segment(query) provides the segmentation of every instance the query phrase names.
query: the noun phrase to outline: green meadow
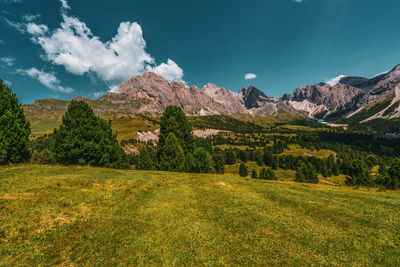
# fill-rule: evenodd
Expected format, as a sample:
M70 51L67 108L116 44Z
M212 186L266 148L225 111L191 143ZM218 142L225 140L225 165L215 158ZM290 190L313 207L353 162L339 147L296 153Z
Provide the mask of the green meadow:
M373 266L377 265L400 266L400 193L395 191L380 192L376 189L341 187L325 185L298 184L290 181L270 181L254 180L230 174L223 175L172 173L156 171L114 170L101 168L30 165L0 166L0 266L24 265L31 266L40 265L85 266L140 265L287 265Z

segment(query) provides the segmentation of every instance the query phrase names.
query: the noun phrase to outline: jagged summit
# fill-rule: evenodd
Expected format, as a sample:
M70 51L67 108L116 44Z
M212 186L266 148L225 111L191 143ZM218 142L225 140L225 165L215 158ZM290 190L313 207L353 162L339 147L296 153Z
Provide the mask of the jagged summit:
M374 118L389 118L400 117L400 65L396 65L391 71L369 78L350 76L342 76L334 83L323 83L313 84L297 87L292 94L285 94L280 98L269 96L254 86L245 86L237 93L211 83L207 84L201 89L193 85L189 87L184 83L179 81L168 82L162 77L150 71L131 78L125 83L121 84L117 93L110 92L96 100L85 98L77 98L94 104L96 112L150 113L155 114L163 112L168 105L179 105L187 114L199 115L222 114L240 114L256 116L271 115L275 114L280 110L298 114L303 114L312 118L337 119L344 118L359 122L367 121ZM45 101L35 101L34 105L51 109L64 109L68 101L49 100Z

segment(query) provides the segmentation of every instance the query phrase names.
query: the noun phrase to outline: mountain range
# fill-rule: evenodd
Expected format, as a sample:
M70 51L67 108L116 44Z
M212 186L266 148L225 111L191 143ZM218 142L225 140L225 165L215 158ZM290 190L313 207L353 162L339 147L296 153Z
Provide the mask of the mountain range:
M131 78L125 83L120 85L117 93L109 92L96 100L80 97L75 99L84 100L91 103L94 110L98 113L110 112L115 113L144 113L157 114L162 112L169 105L178 105L188 114L198 115L235 114L254 116L274 115L281 111L293 113L324 121L336 121L344 123L353 123L364 122L378 118L390 119L400 117L400 64L390 71L372 78L367 78L352 76L340 76L335 83L321 83L302 86L294 89L293 94L284 94L280 99L267 95L252 85L244 87L237 93L211 83L207 84L201 89L193 85L189 86L179 81L168 82L160 76L150 71ZM35 101L33 107L43 109L67 109L67 102L50 99ZM30 104L26 109L33 108Z

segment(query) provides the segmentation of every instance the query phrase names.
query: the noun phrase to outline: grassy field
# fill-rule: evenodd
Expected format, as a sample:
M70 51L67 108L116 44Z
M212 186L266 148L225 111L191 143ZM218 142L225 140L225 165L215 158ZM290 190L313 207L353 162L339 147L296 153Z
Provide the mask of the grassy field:
M305 157L314 156L320 158L326 159L327 158L331 155L335 156L335 152L334 151L322 149L318 150L314 150L312 151L308 149L302 148L300 146L296 145L289 145L289 149L284 151L281 155L285 155L286 156L291 155L295 157L301 156Z
M400 192L379 192L375 189L368 190L322 185L297 184L292 182L251 180L231 175L201 175L147 171L126 171L84 167L70 167L27 165L0 167L0 266L25 265L128 265L263 265L267 264L294 265L351 265L356 266L375 265L400 266Z

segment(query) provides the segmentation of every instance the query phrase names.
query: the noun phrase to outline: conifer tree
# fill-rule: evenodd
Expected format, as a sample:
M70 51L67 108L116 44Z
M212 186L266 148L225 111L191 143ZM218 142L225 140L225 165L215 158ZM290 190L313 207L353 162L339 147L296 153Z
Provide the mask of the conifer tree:
M70 165L76 164L81 165L101 166L113 168L129 168L130 165L128 157L118 143L116 136L112 131L111 126L111 121L107 122L95 115L93 111L88 104L82 101L72 101L62 119L62 123L59 128L54 130L52 137L54 142L52 149L56 162L63 164Z
M219 152L213 155L213 161L215 172L218 174L224 174L225 170L224 165L225 160L223 154L220 152Z
M23 109L20 104L14 93L12 93L11 89L6 86L0 78L0 164L17 163L29 159L30 155L28 148L29 138L31 131L29 122L26 120Z
M239 167L239 175L242 177L247 177L248 175L248 171L247 166L243 163L241 163Z
M156 163L154 162L155 154L154 149L151 147L143 147L145 148L141 148L140 151L137 162L136 167L136 169L141 170L149 170L156 169Z
M192 153L194 149L194 143L192 131L192 128L183 111L180 107L176 106L168 106L160 120L160 132L158 144L158 147L161 148L165 145L166 139L170 133L173 133L177 140L179 145L183 150L185 154L188 153Z
M226 151L226 164L231 165L236 163L237 158L236 153L232 150L231 149Z
M160 147L158 152L160 160L159 164L161 170L168 171L183 171L185 158L184 152L173 132L170 132L165 140L164 145Z
M253 168L251 177L254 179L258 179L259 177L256 170L254 169Z

